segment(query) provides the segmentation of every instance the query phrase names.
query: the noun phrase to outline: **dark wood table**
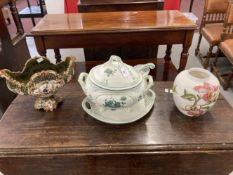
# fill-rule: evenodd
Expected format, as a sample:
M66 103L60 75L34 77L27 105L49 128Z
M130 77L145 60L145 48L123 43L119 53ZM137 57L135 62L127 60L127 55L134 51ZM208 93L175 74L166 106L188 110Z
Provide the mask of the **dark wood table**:
M78 5L78 11L82 13L89 12L98 12L117 11L130 11L149 10L163 10L164 0L79 0Z
M155 85L153 88L157 95L155 105L148 115L135 123L123 125L112 125L103 123L96 120L84 112L81 106L84 95L78 83L74 82L69 83L59 92L65 96L65 101L53 112L49 112L37 111L33 109L34 98L27 96L18 96L9 107L0 122L0 171L6 175L77 175L81 174L90 175L96 174L97 175L150 175L154 174L165 175L228 175L233 169L233 110L221 95L215 107L203 116L199 118L189 118L180 113L174 104L171 94L165 93L164 88L172 88L172 82L167 82L155 81ZM76 73L75 80L80 72L86 70L87 72L94 63L78 63L75 69ZM163 72L163 64L158 62L156 71L150 73L158 80L158 72ZM172 79L176 73L172 67L171 75L168 79Z
M90 13L68 14L50 14L45 16L32 31L39 54L46 55L46 49L54 49L57 60L60 61L61 56L59 50L61 48L109 47L130 46L144 46L164 44L168 45L168 48L166 52L165 60L170 61L171 48L173 44L182 44L183 48L180 59L179 72L185 68L188 57L188 50L191 45L194 31L196 29L196 25L178 11L129 11L127 12L106 12ZM107 59L106 57L101 59Z
M83 13L94 12L103 12L124 11L135 11L156 10L163 10L164 0L79 0L78 4L78 8L79 12ZM122 47L106 48L84 48L84 53L87 60L98 58L107 58L114 54L126 59L139 58L157 58L158 48L157 44L152 46L126 46Z

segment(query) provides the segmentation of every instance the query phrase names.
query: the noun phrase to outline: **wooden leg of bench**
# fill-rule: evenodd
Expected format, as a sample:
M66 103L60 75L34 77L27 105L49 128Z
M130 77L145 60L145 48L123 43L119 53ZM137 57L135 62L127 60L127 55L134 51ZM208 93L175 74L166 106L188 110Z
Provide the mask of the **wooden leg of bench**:
M204 65L203 65L205 69L207 69L209 65L210 59L212 55L213 47L215 46L210 46L209 50L206 57L204 61Z
M217 65L218 60L220 51L219 47L216 53L215 58L211 66L211 72L213 72L213 67L216 67Z
M198 40L197 48L195 50L195 56L197 56L200 51L200 46L202 38L202 35L201 32Z
M36 24L35 19L33 18L31 18L33 26L37 25Z

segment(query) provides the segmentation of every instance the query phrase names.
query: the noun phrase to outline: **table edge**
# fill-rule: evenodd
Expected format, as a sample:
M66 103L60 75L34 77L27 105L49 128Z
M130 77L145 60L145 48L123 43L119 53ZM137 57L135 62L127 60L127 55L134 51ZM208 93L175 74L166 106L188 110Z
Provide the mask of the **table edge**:
M83 3L80 1L78 2L78 6L95 6L110 5L130 5L139 4L154 3L164 3L164 0L157 0L157 2L156 2L152 0L146 0L148 1L138 2L126 2L110 3L112 4L106 3L100 3L102 4L95 3L89 4L91 3Z
M197 25L192 25L185 27L167 28L153 28L137 29L123 29L104 30L98 31L100 30L85 30L87 31L79 30L78 31L76 30L71 31L65 30L59 30L61 31L55 30L48 30L50 31L43 30L45 31L37 30L33 29L31 33L33 36L48 35L65 35L86 34L99 34L103 33L105 34L110 33L108 34L119 33L123 33L138 32L136 33L143 32L153 32L162 31L160 32L167 31L194 31L197 29Z
M172 154L179 153L200 153L205 152L203 153L214 152L220 152L228 150L233 152L233 143L208 143L203 144L200 143L196 144L186 144L154 145L120 145L116 146L112 145L96 146L90 146L68 147L53 147L51 150L51 147L26 148L0 148L0 157L19 156L30 156L41 155L68 154L89 155L93 155L100 154L98 155L111 154L145 154L152 153L161 154L168 153Z

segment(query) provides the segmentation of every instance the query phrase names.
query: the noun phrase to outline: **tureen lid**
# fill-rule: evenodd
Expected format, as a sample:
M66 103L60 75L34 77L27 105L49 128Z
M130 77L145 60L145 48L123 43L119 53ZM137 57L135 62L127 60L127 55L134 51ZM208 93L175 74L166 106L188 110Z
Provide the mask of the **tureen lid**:
M94 84L105 89L114 90L122 90L132 88L138 85L142 80L142 75L131 66L126 64L122 62L121 58L114 55L110 57L109 61L106 62L93 68L90 72L89 77Z

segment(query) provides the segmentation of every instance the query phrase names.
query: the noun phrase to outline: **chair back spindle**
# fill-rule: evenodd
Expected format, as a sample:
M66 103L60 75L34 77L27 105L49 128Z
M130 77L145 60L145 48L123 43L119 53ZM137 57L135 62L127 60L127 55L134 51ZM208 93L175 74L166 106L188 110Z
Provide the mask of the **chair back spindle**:
M221 40L223 41L227 39L233 39L233 0L229 0L229 4L226 15L224 22L224 26L223 33L221 35Z
M226 11L228 7L228 0L206 0L205 3L204 12L202 21L202 25L213 23L223 23L224 21Z

